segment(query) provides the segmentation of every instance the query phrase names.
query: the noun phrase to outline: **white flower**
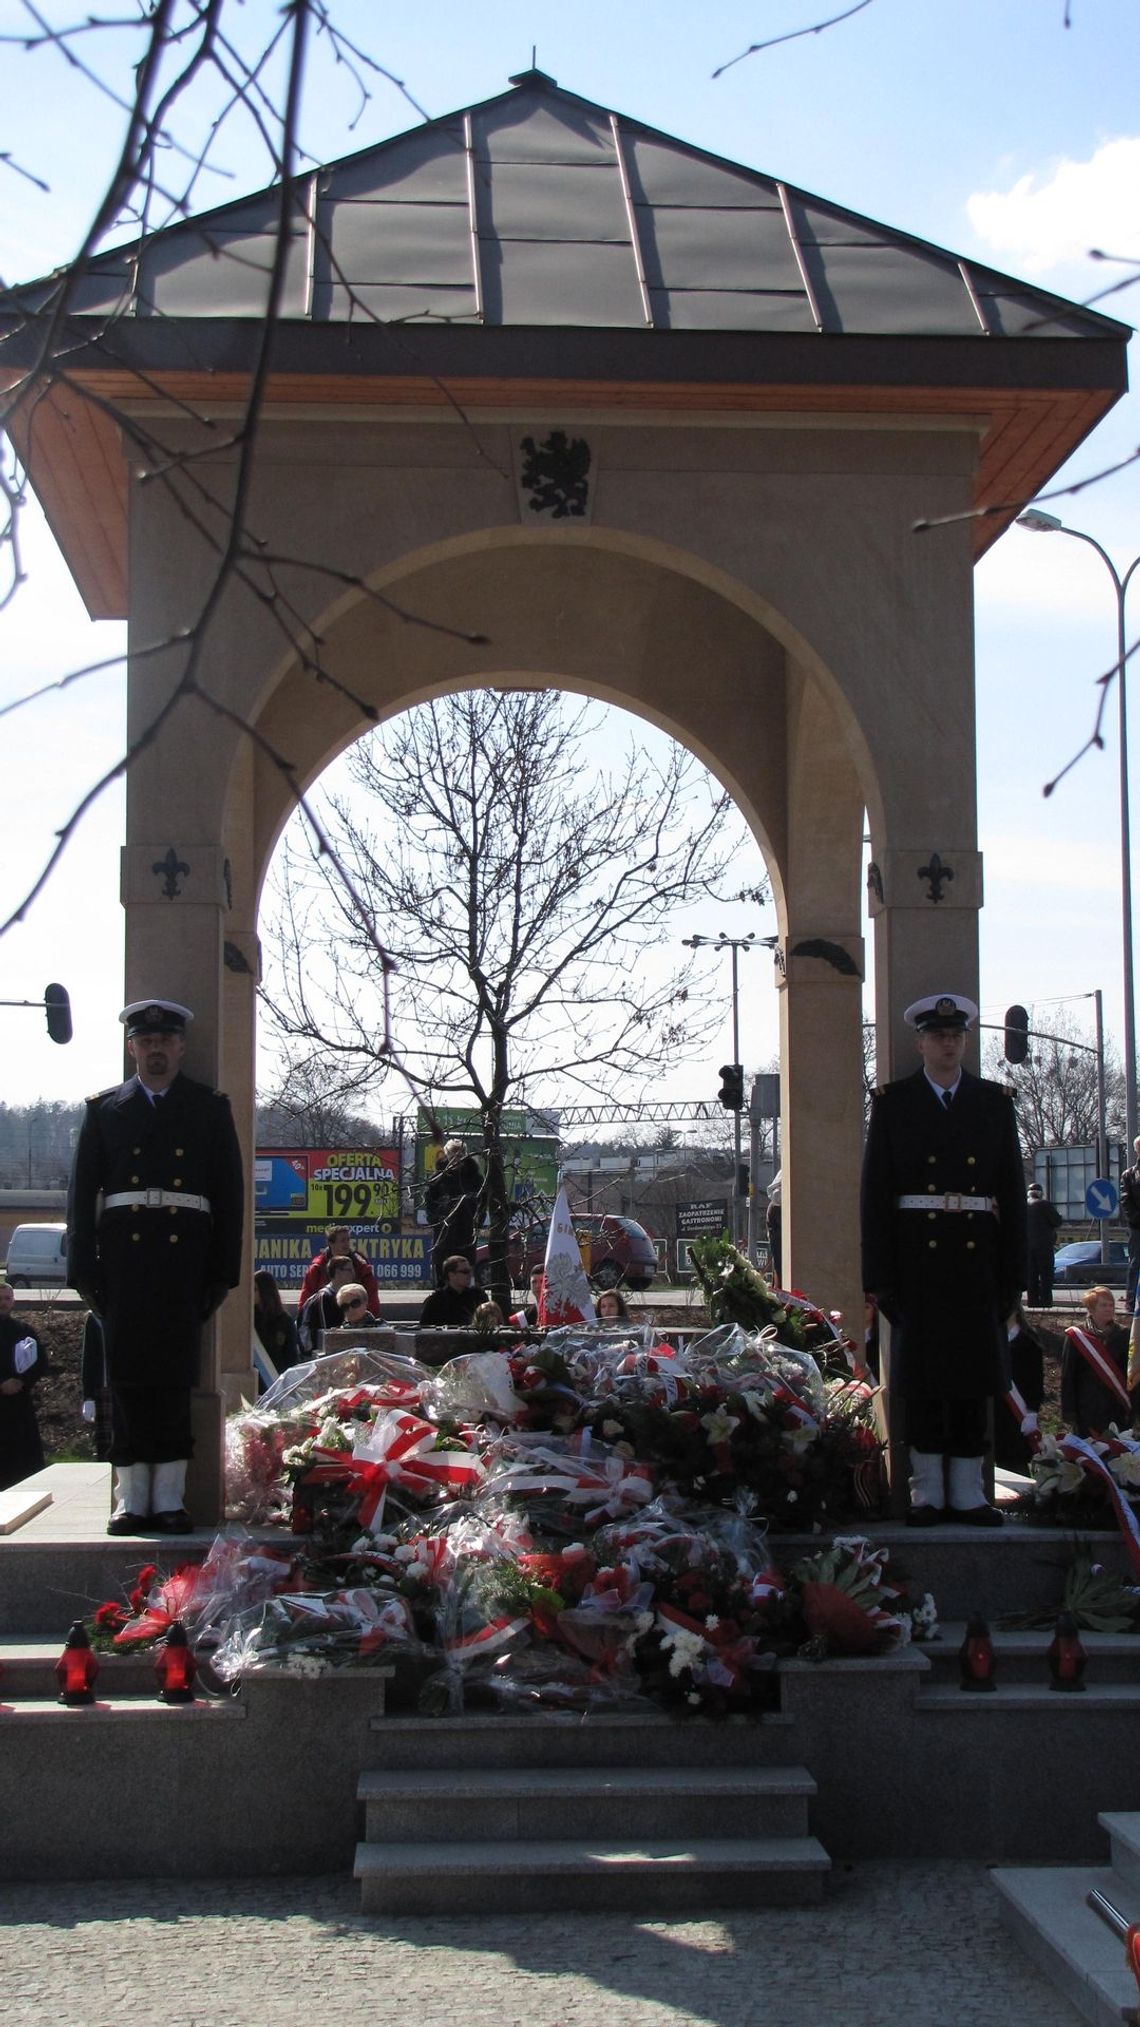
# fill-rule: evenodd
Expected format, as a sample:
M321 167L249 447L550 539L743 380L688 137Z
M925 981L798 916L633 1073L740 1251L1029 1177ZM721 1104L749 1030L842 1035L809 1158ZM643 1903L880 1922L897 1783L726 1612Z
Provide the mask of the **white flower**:
M1106 1460L1112 1476L1119 1484L1129 1487L1140 1487L1140 1450L1126 1450L1119 1455Z
M740 1418L729 1414L721 1407L701 1416L701 1425L706 1429L710 1446L728 1442L734 1429L739 1426Z
M799 1424L783 1430L781 1437L782 1446L786 1448L796 1457L802 1457L813 1447L818 1437L818 1431L813 1425Z
M798 1503L798 1494L793 1490L789 1490L786 1496L786 1504Z
M707 1630L714 1631L719 1628L720 1622L719 1616L715 1614L707 1614L704 1622Z

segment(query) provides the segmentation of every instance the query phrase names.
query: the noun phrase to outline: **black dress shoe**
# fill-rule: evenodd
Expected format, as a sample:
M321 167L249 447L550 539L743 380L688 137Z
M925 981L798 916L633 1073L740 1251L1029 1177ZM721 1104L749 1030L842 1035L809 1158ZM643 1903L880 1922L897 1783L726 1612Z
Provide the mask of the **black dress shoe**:
M107 1524L106 1533L112 1537L145 1535L155 1531L155 1526L149 1517L142 1517L128 1512L111 1518Z
M193 1531L194 1524L190 1515L184 1507L175 1510L156 1514L152 1516L151 1524L155 1532L172 1535L184 1535Z
M928 1528L941 1523L946 1517L945 1508L928 1505L917 1505L910 1508L906 1517L906 1526L917 1528Z
M1004 1524L1004 1516L999 1510L987 1504L984 1504L966 1509L947 1508L946 1518L950 1523L990 1529L1001 1528Z

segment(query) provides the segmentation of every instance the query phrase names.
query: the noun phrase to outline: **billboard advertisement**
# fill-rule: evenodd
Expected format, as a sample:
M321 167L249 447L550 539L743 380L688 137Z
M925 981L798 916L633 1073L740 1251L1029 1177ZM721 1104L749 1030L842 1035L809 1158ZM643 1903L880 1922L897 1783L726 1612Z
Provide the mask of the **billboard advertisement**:
M298 1287L312 1258L324 1248L328 1228L335 1223L348 1226L353 1248L367 1259L381 1285L430 1283L430 1233L420 1230L400 1231L400 1158L396 1148L324 1148L262 1148L257 1151L254 1168L255 1202L254 1269L267 1268L284 1286Z
M393 1148L345 1149L272 1149L258 1149L255 1161L255 1215L320 1220L329 1223L399 1219L399 1153Z

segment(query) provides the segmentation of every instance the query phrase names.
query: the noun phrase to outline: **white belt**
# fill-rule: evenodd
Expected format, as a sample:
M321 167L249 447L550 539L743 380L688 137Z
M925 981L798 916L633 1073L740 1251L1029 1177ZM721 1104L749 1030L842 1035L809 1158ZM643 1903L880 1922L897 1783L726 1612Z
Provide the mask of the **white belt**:
M978 1213L998 1212L997 1200L989 1196L976 1196L951 1193L941 1194L929 1193L901 1195L895 1200L897 1209Z
M185 1209L209 1213L211 1208L209 1199L203 1196L163 1190L158 1188L150 1188L140 1191L115 1193L104 1197L104 1209L120 1208Z

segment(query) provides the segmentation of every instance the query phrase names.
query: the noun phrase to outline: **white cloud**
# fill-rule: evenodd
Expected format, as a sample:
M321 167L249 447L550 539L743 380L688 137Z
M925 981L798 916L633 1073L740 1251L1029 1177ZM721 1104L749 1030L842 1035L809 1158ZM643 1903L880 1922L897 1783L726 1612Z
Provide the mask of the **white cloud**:
M1140 257L1140 137L1122 137L1106 142L1087 161L1060 160L1048 180L1040 181L1034 172L1019 178L1008 191L975 192L966 203L973 230L994 253L1026 274L1037 274L1084 257L1095 247L1111 254ZM1100 270L1106 283L1115 277L1108 268Z

